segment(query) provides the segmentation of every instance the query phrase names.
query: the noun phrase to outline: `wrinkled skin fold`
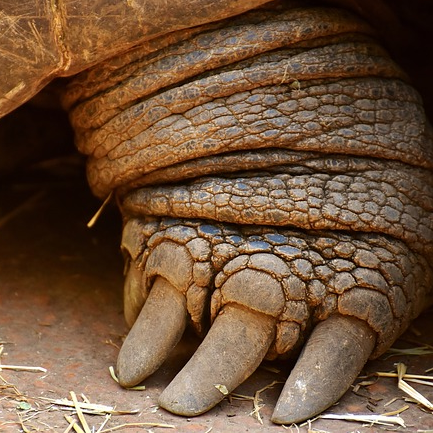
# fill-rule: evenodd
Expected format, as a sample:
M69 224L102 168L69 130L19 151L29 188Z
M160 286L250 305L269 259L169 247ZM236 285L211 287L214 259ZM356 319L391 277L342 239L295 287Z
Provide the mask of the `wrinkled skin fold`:
M284 358L305 347L276 405L272 421L282 424L302 421L324 410L340 398L368 360L382 354L429 302L433 278L430 262L433 244L433 161L432 134L419 97L402 72L373 38L374 32L364 22L343 11L327 8L295 8L277 5L238 17L172 34L160 47L138 47L111 61L83 73L70 84L64 100L74 126L80 150L89 155L88 176L93 192L102 198L114 191L124 218L122 247L127 265L125 284L125 315L131 330L120 352L117 367L120 383L126 387L136 385L158 369L190 325L205 339L195 354L160 397L161 406L172 412L188 416L197 415L213 407L226 396L214 384L223 384L230 393L252 373L264 359ZM313 360L323 360L317 369Z

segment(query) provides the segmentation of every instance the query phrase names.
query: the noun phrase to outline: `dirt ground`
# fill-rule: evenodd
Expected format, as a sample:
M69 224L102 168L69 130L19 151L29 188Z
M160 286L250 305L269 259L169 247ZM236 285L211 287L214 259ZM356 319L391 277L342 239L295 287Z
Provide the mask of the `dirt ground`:
M167 431L204 433L273 431L278 432L324 432L433 431L433 414L415 403L404 401L405 394L397 388L397 379L369 377L369 384L348 391L338 404L328 410L327 414L381 414L409 407L400 415L406 427L331 420L318 418L302 426L275 426L269 420L290 365L273 364L262 367L235 392L250 398L228 398L208 413L195 418L184 418L173 415L157 407L157 397L190 355L197 343L193 336L184 339L161 369L145 382L146 389L139 391L128 391L121 388L110 376L109 367L115 365L118 349L127 331L122 313L122 258L119 251L120 221L115 209L108 209L93 229L87 229L86 223L100 205L90 194L83 180L59 178L14 182L0 190L0 333L1 363L7 365L42 367L46 370L33 372L4 369L0 372L0 431L9 433L42 431L59 432L73 431L65 417L70 416L77 420L75 412L52 402L57 399L72 399L71 390L79 399L113 407L125 414L108 417L105 412L84 415L91 432L103 431L154 432ZM395 371L395 362L407 364L409 374L422 374L433 365L433 354L421 356L401 355L369 363L366 368L368 375L380 371ZM433 322L426 313L398 343L398 347L414 347L433 343ZM413 384L422 395L433 401L433 388L418 384ZM253 396L263 388L259 394L260 420L254 413Z

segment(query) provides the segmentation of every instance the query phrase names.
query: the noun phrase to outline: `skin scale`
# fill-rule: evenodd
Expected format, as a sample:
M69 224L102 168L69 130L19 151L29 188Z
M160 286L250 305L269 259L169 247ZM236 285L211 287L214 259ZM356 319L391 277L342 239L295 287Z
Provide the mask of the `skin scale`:
M206 2L200 16L176 11L158 25L130 25L140 31L119 37L120 45L107 49L109 34L99 29L80 40L73 32L86 19L68 12L73 5L57 3L41 5L39 34L47 34L47 57L35 57L43 64L8 78L3 84L2 115L14 108L56 75L71 75L83 70L66 87L62 103L69 112L79 150L88 155L88 180L94 194L104 199L113 191L124 219L122 246L128 269L125 281L125 316L132 328L119 355L117 370L122 386L134 386L156 370L180 338L186 326L192 326L205 338L200 348L160 397L161 407L189 417L205 412L225 397L214 385L219 382L230 392L256 369L263 358L285 357L305 346L275 408L273 422L285 424L301 421L326 409L346 391L368 358L381 355L429 302L432 274L429 262L432 252L432 134L419 97L407 77L375 40L375 31L361 19L340 9L318 7L299 2L284 7L278 4L238 15L260 3L231 3L209 22ZM15 61L4 56L2 68L9 71ZM140 15L124 13L123 17L140 20ZM26 38L28 53L32 53L31 38ZM141 11L153 10L160 12L143 3ZM108 18L121 12L105 10ZM94 11L103 12L104 1Z

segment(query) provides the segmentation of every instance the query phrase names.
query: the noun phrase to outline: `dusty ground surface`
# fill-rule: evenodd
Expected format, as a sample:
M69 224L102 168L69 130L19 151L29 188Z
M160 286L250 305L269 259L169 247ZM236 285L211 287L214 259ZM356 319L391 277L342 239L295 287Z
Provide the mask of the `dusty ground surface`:
M188 358L196 343L191 337L183 341L165 365L145 383L146 389L142 391L128 391L119 387L109 375L109 367L115 364L119 346L127 330L122 315L122 258L119 251L120 221L114 209L106 212L94 229L86 229L86 223L100 204L90 196L84 182L61 178L21 182L14 181L0 190L0 341L3 348L1 359L2 364L43 367L47 372L31 372L3 369L0 373L0 432L69 431L65 415L75 415L44 399L70 398L72 390L82 402L82 394L92 403L114 406L119 410L137 412L111 416L102 431L171 431L184 432L244 432L279 431L372 432L393 430L410 432L433 431L433 415L416 404L403 401L404 393L397 388L396 379L373 379L374 383L360 388L356 395L351 389L338 404L326 413L380 414L409 406L401 415L406 427L369 425L364 423L316 419L309 426L273 426L269 418L283 384L278 383L260 393L262 423L252 414L253 402L249 399L227 399L205 415L189 419L177 417L157 407L157 396ZM400 356L368 363L365 372L394 371L394 362L405 362L410 373L424 374L426 369L433 367L433 355L417 356ZM235 392L248 397L275 381L283 382L290 365L274 365L280 373L262 368ZM420 335L410 332L398 344L402 347L418 346L424 343L433 344L433 321L425 314L414 324ZM98 431L106 417L102 415L84 415L91 431ZM433 401L433 388L415 383L416 388L426 397ZM394 398L398 399L387 405Z

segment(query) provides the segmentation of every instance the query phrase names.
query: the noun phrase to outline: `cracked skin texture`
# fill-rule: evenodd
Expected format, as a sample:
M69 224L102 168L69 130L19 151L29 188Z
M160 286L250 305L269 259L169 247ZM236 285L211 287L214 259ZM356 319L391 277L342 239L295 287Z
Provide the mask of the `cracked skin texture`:
M210 408L224 397L213 385L222 382L230 392L266 358L287 357L309 342L277 405L273 421L280 423L296 422L322 411L342 395L368 358L381 355L430 301L432 280L433 178L432 132L417 92L410 86L407 76L375 41L370 26L344 11L326 8L284 8L278 5L267 10L253 11L239 17L176 33L156 51L140 46L111 61L84 72L71 83L63 100L76 132L78 148L88 155L88 180L94 193L104 199L114 190L125 222L122 246L126 258L125 313L131 331L119 355L118 372L122 386L136 385L159 367L189 322L206 339L189 363L162 394L159 404L176 413L194 416ZM328 359L337 344L341 349L342 373L332 372L333 381L342 385L331 391L324 385L317 385L317 394L296 390L311 367L308 359ZM311 375L316 386L332 366L324 365ZM347 343L331 339L346 328ZM352 345L358 352L343 352ZM215 371L207 370L215 361Z
M74 14L68 2L49 2L34 25L45 47L33 70L23 68L17 76L2 82L0 108L3 115L55 76L70 75L116 55L77 76L67 87L63 101L75 130L78 149L88 155L88 179L94 193L104 199L114 192L124 217L123 250L126 258L125 315L131 330L119 355L118 374L123 386L135 385L157 369L190 323L204 339L198 351L161 396L160 404L173 412L191 416L207 411L225 396L214 385L223 383L229 392L253 372L263 358L287 357L305 348L279 399L273 419L277 423L297 422L317 414L335 402L350 385L368 358L382 354L430 301L432 280L432 134L419 96L404 73L375 41L375 32L362 20L340 9L305 7L306 2L273 6L207 25L209 13L205 2L197 20L185 11L185 20L179 12L165 17L168 35L158 25L148 26L139 14L131 15L132 23L119 25L117 12L99 1ZM234 3L213 19L221 19L263 2L257 1L244 6ZM85 27L80 37L70 29L81 30L75 22L106 13L106 19ZM15 45L2 45L7 70L13 70ZM22 55L32 55L32 39L24 32L18 42L23 44ZM41 76L27 84L36 69ZM107 47L114 30L116 43ZM26 14L21 9L18 23Z

